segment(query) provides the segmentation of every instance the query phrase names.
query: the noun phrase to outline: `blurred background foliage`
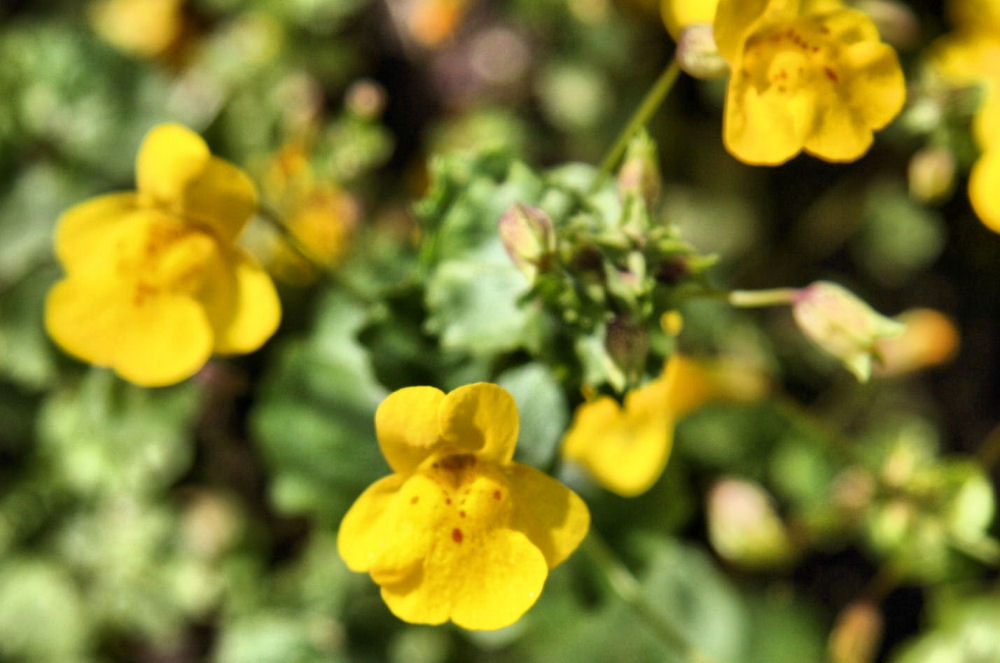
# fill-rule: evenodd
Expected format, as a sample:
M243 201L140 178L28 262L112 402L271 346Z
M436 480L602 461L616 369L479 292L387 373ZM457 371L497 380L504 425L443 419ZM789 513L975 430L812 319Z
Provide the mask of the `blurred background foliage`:
M0 660L5 663L166 662L239 663L676 660L648 610L669 615L697 648L718 663L1000 662L1000 600L994 504L1000 441L995 405L1000 397L1000 240L977 221L961 191L975 151L968 132L975 91L956 91L943 102L924 74L926 47L948 27L937 2L857 2L866 8L895 7L881 27L900 52L911 88L908 109L857 163L836 166L804 157L774 169L746 167L724 153L720 136L723 84L683 78L649 127L664 180L659 203L651 211L702 256L716 257L705 278L722 289L800 286L822 278L841 282L887 314L924 306L946 313L961 330L961 349L947 365L915 374L878 376L863 386L801 337L786 310L737 311L716 300L677 300L686 325L676 345L770 386L752 402L712 403L679 422L670 466L649 493L628 500L603 491L574 466L558 464L557 446L585 385L613 385L598 325L567 337L549 308L525 301L529 283L508 259L495 222L513 202L539 205L562 224L588 199L594 222L617 201L613 181L587 199L594 168L673 51L654 2L643 0L40 0L0 5ZM586 498L601 538L552 573L539 603L514 626L491 633L406 625L391 616L368 577L348 572L335 551L338 520L366 485L388 472L374 442L373 410L390 390L420 383L450 388L476 380L494 380L514 394L522 416L518 460L552 471ZM264 205L243 240L284 283L282 329L262 350L245 358L212 360L193 380L147 391L65 357L46 337L41 324L45 293L60 275L50 247L59 212L90 196L132 187L133 159L144 132L167 119L187 124L258 181ZM614 565L639 581L633 606L620 600ZM929 149L943 149L958 169L949 179ZM551 305L558 286L534 292ZM652 339L662 355L673 340Z

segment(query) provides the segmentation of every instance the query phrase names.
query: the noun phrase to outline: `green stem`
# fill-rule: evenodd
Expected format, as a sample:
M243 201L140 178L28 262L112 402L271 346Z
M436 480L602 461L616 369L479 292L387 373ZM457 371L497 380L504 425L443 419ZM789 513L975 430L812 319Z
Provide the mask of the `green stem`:
M990 537L985 536L975 540L965 540L954 538L949 541L952 548L979 562L989 566L996 566L1000 565L1000 542Z
M598 190L605 179L613 170L623 155L632 137L641 127L645 126L662 103L673 86L680 72L680 66L676 58L672 58L670 63L662 73L648 92L624 129L620 134L602 162L600 168L590 188L590 194Z
M653 604L642 590L640 583L603 540L592 528L583 544L583 548L603 574L607 585L623 601L630 606L635 613L669 647L686 663L713 663L712 659L700 652L688 639L681 629Z
M773 289L752 291L748 290L734 290L729 293L728 300L731 305L742 308L751 308L789 305L793 303L798 291L793 288L777 288Z

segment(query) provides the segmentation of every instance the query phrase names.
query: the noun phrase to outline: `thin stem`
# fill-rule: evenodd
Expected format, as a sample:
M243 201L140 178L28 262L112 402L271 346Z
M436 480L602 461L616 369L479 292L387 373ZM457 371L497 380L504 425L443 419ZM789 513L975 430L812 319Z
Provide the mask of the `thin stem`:
M752 291L748 290L734 290L729 293L728 300L733 306L744 308L751 308L789 305L793 303L798 291L793 288L777 288L773 289Z
M605 179L615 167L623 155L633 135L648 122L662 103L673 86L680 72L680 66L676 58L672 58L670 63L661 74L644 98L624 129L620 134L602 162L600 168L590 188L590 193L597 191Z
M975 540L965 540L956 538L952 538L949 542L952 548L981 563L990 566L996 566L1000 565L1000 543L995 539L985 536Z
M642 589L639 582L597 533L592 528L582 546L603 574L607 585L621 600L628 604L640 619L669 647L686 663L714 663L711 659L699 651L689 640L682 630L651 602Z

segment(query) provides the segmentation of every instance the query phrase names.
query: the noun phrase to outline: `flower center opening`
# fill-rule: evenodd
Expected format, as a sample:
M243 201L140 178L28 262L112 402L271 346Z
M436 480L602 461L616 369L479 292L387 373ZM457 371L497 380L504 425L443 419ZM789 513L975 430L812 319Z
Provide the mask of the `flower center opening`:
M792 94L805 89L821 86L836 86L841 82L842 74L838 65L838 44L830 37L830 29L815 19L804 18L762 29L748 39L741 72L750 78L754 86L760 91L775 90L780 94Z

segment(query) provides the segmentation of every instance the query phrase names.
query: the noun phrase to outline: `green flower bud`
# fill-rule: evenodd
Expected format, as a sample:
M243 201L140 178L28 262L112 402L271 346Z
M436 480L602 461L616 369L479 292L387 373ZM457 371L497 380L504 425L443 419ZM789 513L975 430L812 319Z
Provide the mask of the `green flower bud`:
M749 567L770 567L780 565L790 560L794 552L793 546L784 526L775 510L770 497L763 488L752 482L736 479L723 479L715 484L708 495L707 514L709 541L720 556L732 562Z
M878 357L877 343L880 339L897 336L904 331L906 325L879 314L863 301L844 288L834 283L820 281L796 292L793 301L793 316L802 332L821 348L838 359L863 383L870 377L873 357Z
M514 203L501 217L498 223L498 229L505 248L515 265L530 281L534 280L538 272L547 270L554 259L556 240L553 222L544 211L536 207Z

